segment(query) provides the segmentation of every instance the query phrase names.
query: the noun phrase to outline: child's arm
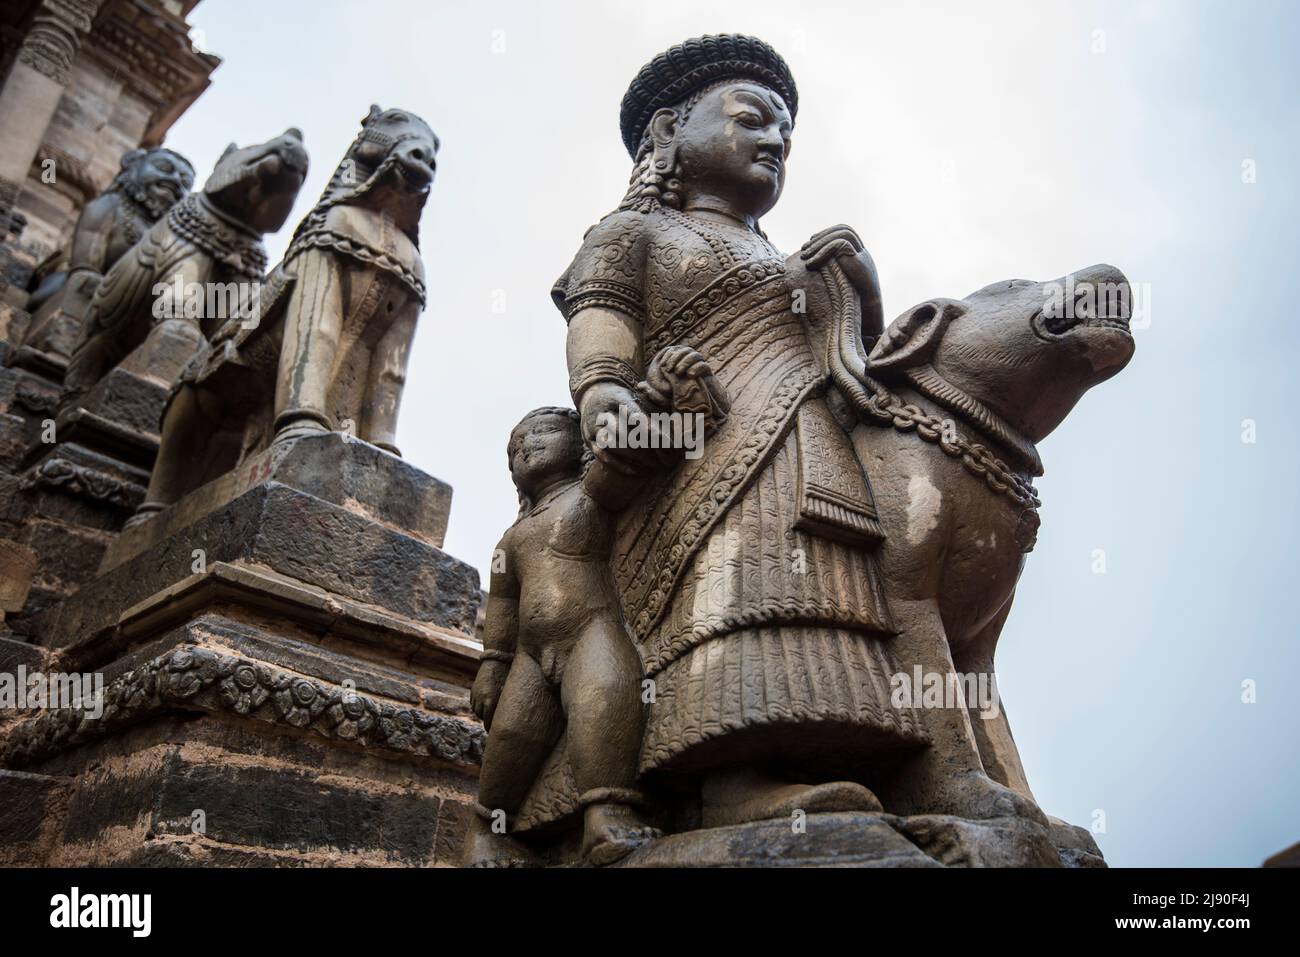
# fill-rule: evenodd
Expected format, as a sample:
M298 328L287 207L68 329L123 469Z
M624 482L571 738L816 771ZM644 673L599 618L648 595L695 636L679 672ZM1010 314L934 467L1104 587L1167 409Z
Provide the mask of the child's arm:
M514 557L510 547L510 536L508 532L494 553L483 635L484 651L474 685L471 691L471 706L475 714L489 727L516 649L518 634L520 584L515 573Z

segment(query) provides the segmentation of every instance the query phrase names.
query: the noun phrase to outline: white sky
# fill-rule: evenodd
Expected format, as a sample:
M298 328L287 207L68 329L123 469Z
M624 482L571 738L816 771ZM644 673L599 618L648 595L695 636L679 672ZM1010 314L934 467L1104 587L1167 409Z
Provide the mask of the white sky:
M1211 4L1185 2L813 3L739 2L505 3L205 0L193 14L205 46L225 58L207 91L168 138L205 175L228 140L261 141L292 125L303 128L314 166L290 225L270 243L273 258L317 197L371 102L421 113L442 137L440 169L421 232L431 297L417 339L398 437L407 459L455 486L447 550L484 570L517 506L503 451L510 427L533 406L567 403L563 323L547 295L589 226L619 202L631 167L617 135L618 102L636 69L671 43L707 32L750 32L772 42L793 66L801 101L785 196L763 227L788 252L821 227L846 221L862 235L880 268L887 319L931 296L959 297L1000 278L1049 279L1097 261L1118 264L1149 296L1151 315L1130 368L1091 394L1044 447L1043 527L999 649L999 679L1034 792L1048 812L1086 826L1105 813L1101 847L1114 865L1254 864L1300 838L1295 676L1300 673L1294 618L1280 603L1294 587L1296 432L1287 383L1297 338L1285 310L1297 248L1297 10L1287 3ZM1258 703L1241 704L1241 682L1258 682ZM1240 441L1245 418L1257 421L1257 443ZM1241 182L1245 159L1256 162L1258 182ZM1095 550L1105 551L1106 574L1093 573Z

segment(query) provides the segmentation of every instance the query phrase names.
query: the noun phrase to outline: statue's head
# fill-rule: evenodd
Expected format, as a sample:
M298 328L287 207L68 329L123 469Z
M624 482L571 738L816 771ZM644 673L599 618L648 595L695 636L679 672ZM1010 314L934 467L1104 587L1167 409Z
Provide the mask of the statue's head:
M1009 280L987 286L960 300L930 300L907 311L887 328L870 353L870 373L883 378L922 379L942 393L953 388L979 401L1020 434L1035 444L1056 428L1087 390L1121 371L1134 354L1134 340L1130 331L1131 288L1122 271L1103 263L1048 282Z
M756 220L775 205L782 191L797 105L797 89L785 61L769 45L750 37L729 35L695 38L668 50L642 69L623 99L621 122L624 143L636 163L625 207L641 206L652 201L679 208L694 203L725 207L722 211Z
M368 115L362 122L362 131L349 155L365 170L389 177L398 191L421 196L428 193L436 172L436 155L440 147L440 141L429 125L419 116L401 109L382 110L378 105L372 105Z
M529 412L511 432L507 450L510 472L520 495L521 511L527 511L536 492L564 477L578 477L581 473L586 452L582 437L578 413L573 408L557 407L542 407Z
M219 159L203 190L204 196L222 212L259 234L273 232L282 227L289 215L308 171L308 157L300 130L292 128L265 143L241 147L232 142Z
M124 192L145 209L151 219L156 221L171 207L192 190L195 179L195 170L186 158L168 149L134 149L123 155L119 172L110 188Z
M418 247L418 224L436 172L436 156L441 143L429 125L416 114L400 109L383 109L373 104L361 123L361 130L332 176L317 204L295 233L296 238L320 226L331 207L342 205L362 206L383 211Z

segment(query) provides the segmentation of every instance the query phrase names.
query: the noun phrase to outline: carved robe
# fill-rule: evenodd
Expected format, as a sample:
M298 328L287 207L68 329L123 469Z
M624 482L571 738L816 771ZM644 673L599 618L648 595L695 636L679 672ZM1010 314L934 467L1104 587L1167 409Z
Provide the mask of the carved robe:
M912 713L890 707L890 676L899 670L888 650L890 623L873 556L878 528L865 474L824 399L827 376L813 350L785 279L785 257L753 229L710 222L656 204L649 211L619 210L594 227L552 294L566 318L591 304L620 311L642 324L646 359L670 344L687 344L705 356L732 399L731 415L704 443L702 456L655 477L619 516L612 564L625 616L656 686L642 757L642 771L695 771L727 762L779 759L809 765L862 767L882 752L917 746L924 738Z

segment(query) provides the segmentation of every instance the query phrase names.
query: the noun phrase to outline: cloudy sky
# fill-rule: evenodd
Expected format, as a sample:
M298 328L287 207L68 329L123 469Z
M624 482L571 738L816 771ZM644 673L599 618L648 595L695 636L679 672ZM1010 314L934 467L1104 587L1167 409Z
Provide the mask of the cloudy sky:
M880 269L888 318L931 296L960 297L997 279L1048 279L1099 261L1122 267L1145 299L1136 358L1122 375L1094 391L1043 447L1043 527L998 651L999 680L1033 790L1047 812L1093 828L1112 865L1253 865L1300 839L1300 658L1294 598L1298 437L1291 386L1298 334L1288 312L1298 244L1300 7L1284 2L768 2L419 2L415 0L204 0L193 15L201 44L226 60L168 140L205 174L228 141L259 142L294 124L304 130L314 166L293 221L308 211L372 102L419 112L442 137L439 174L421 232L431 294L414 352L398 438L408 460L455 486L447 550L484 570L517 505L504 460L508 431L526 410L567 401L563 323L547 295L589 226L619 202L630 168L617 133L618 101L636 69L667 45L701 33L750 32L772 42L790 62L802 94L785 196L763 225L777 246L791 251L819 228L846 221L863 236ZM270 241L273 256L284 250L289 230Z

